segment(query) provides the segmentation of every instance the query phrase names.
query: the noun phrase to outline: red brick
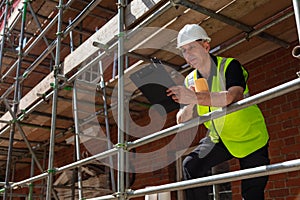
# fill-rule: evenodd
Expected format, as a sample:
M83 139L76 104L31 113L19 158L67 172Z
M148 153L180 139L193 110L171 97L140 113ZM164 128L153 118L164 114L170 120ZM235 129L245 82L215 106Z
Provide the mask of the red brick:
M291 187L290 190L290 195L294 197L297 196L299 197L298 199L300 199L300 192L300 188L298 187ZM298 198L294 198L296 199Z
M274 181L273 182L273 187L276 188L285 188L286 186L286 180L276 180Z
M298 133L298 128L289 128L291 129L286 129L281 131L278 135L280 138L291 137L295 136L300 133Z
M282 128L282 124L280 123L273 123L268 120L266 123L267 123L267 128L270 133L274 133L279 132ZM275 119L274 117L273 119Z
M293 137L288 138L284 139L285 146L286 145L290 145L295 144L295 138Z
M289 190L286 188L284 189L279 189L273 190L269 190L269 193L270 197L278 199L276 198L278 197L284 197L288 195L289 194Z
M295 145L283 146L282 148L282 152L283 154L287 154L293 152L291 153L299 152L300 150L300 145L298 144L293 144Z

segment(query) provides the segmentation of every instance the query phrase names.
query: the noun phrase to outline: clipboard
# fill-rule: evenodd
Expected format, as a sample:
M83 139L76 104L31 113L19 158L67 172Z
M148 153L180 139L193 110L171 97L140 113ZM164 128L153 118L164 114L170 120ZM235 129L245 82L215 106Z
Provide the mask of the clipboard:
M168 113L172 111L180 108L180 104L175 102L172 98L166 95L166 90L170 87L176 85L172 79L169 74L165 69L164 66L156 63L151 63L134 73L130 75L130 78L135 85L139 89L152 105L157 104L161 105L164 109L163 111L160 106L154 108L162 115L165 113Z

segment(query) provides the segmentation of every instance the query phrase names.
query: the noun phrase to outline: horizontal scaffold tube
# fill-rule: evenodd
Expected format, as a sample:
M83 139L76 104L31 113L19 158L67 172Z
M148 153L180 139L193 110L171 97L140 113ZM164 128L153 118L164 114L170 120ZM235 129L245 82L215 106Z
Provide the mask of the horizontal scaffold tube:
M300 45L298 45L294 47L292 51L293 58L294 57L298 59L300 59Z
M206 177L189 180L173 183L157 186L141 189L133 191L128 191L128 197L134 197L143 196L146 194L158 193L162 192L178 190L181 190L194 187L206 186L210 185L223 183L245 179L263 176L289 172L299 170L300 168L300 158L295 160L287 161L280 163L269 165L252 168L241 170L225 173L210 176Z
M53 170L55 174L59 173L64 172L62 171L73 169L79 166L81 166L92 162L97 159L103 159L116 154L119 150L118 148L114 148L112 149L111 149L101 153L95 155L72 163L68 165L62 166L64 167L57 168ZM18 186L23 186L29 183L43 179L47 177L48 176L48 172L38 175L31 178L26 179L19 182L16 182L10 185L11 188L14 188ZM51 173L50 171L49 173Z
M295 160L287 161L281 163L263 166L236 171L209 176L195 179L166 184L157 186L153 186L142 189L134 190L128 190L126 194L128 198L133 198L147 195L148 194L160 193L170 191L181 190L195 187L206 186L234 181L251 178L282 173L290 172L295 171L300 169L300 158ZM113 195L107 195L105 196L87 199L88 200L102 200L117 199L117 196Z

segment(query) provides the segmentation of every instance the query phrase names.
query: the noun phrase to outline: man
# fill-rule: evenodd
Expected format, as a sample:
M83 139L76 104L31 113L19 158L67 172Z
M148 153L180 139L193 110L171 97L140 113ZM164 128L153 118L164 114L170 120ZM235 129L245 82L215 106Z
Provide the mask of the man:
M194 107L197 106L197 112L199 116L233 103L246 97L249 93L246 83L248 76L247 72L238 61L232 58L225 58L214 56L209 53L210 47L210 39L204 29L196 24L188 24L180 30L177 40L177 45L186 61L186 62L195 69L185 78L185 86L176 86L172 87L167 90L168 96L172 96L174 101L186 105L177 114L177 123L181 123L191 119L193 116ZM194 149L183 161L183 171L184 179L187 180L206 176L211 168L220 163L233 158L239 159L241 169L250 168L269 164L268 151L268 143L269 137L262 113L256 105L254 105L220 118L203 123L208 129L208 135L200 141L199 146ZM242 180L242 196L244 200L264 200L264 190L267 183L268 176ZM208 187L200 187L186 190L186 200L204 200L208 199ZM195 79L203 78L207 81L209 89L208 91L195 92Z

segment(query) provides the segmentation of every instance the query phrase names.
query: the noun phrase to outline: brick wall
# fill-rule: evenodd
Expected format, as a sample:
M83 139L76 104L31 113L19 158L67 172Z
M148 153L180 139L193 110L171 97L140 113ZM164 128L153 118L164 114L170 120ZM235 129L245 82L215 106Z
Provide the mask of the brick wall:
M7 17L8 20L9 18L9 17L14 10L18 5L20 2L20 0L16 0L12 2L14 3L9 7ZM1 16L5 17L4 16L6 4L4 4L3 7L0 8L0 18L2 19ZM4 25L4 21L5 20L1 20L0 24L0 28L1 34L3 30L2 30Z
M269 151L271 163L272 164L295 159L300 158L300 90L295 91L260 104L259 105L265 117L270 137L270 144ZM296 44L287 49L280 48L280 49L260 58L253 62L246 64L245 67L248 71L250 75L249 80L250 93L255 94L297 78L296 72L300 71L300 62L291 55L292 49ZM300 171L287 173L269 176L269 180L265 194L266 200L283 200L300 199ZM235 182L232 184L233 196L233 200L241 200L239 182ZM238 169L238 162L235 160L231 161L232 170Z

